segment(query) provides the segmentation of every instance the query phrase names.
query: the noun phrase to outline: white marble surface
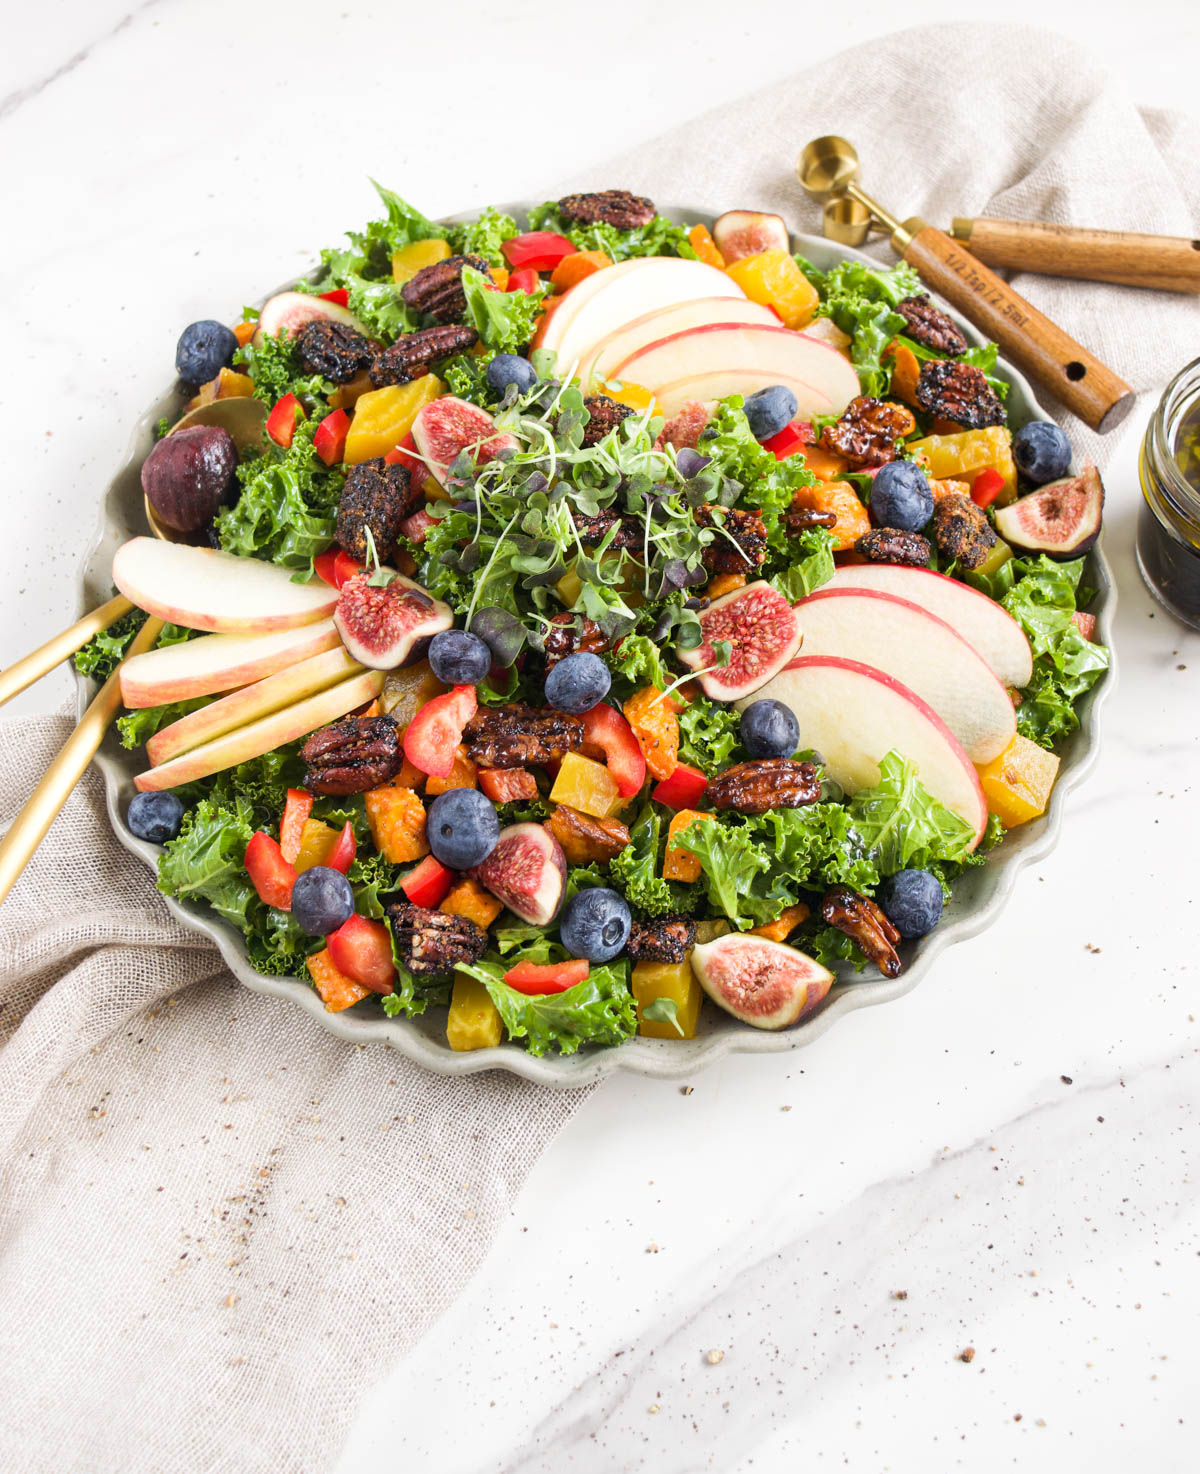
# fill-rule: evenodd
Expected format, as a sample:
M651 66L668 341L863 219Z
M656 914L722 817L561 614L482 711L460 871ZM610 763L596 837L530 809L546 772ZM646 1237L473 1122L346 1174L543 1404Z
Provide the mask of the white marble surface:
M792 1056L729 1060L681 1089L621 1075L597 1092L540 1162L477 1280L417 1352L366 1392L340 1471L619 1471L934 1470L1194 1468L1198 1260L1194 773L1200 642L1154 610L1132 564L1135 425L1110 467L1107 548L1120 585L1121 688L1108 706L1103 763L1074 803L1058 851L1023 877L1004 917L904 1000L852 1016L813 1048ZM370 208L367 173L393 184L435 214L481 200L539 193L539 183L876 32L962 10L865 2L833 13L789 3L566 6L231 4L77 0L25 8L0 53L0 133L6 226L0 260L0 393L7 412L6 532L0 550L0 663L64 625L75 611L74 572L94 525L96 496L122 455L129 425L164 381L179 328L196 316L224 316L286 276ZM1089 6L1089 39L1146 102L1194 109L1199 31L1192 2ZM1022 0L1005 15L1070 29L1079 8L1065 0ZM69 689L64 675L36 686L14 709L49 710ZM540 90L546 59L554 64L552 100ZM506 144L488 126L511 118Z

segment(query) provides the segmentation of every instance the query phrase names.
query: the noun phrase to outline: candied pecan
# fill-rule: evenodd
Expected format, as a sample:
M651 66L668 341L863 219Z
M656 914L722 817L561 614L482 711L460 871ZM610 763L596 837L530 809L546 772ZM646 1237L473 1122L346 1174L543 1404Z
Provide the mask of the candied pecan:
M458 965L478 961L487 948L487 932L469 917L449 914L403 902L387 907L399 958L412 973L422 975L449 973Z
M711 504L703 503L695 509L694 517L699 526L716 528L715 538L703 549L702 558L705 566L713 573L748 573L760 567L766 558L766 528L761 514L755 511L732 508L725 510L723 519L715 516Z
M376 388L407 383L428 373L433 363L471 348L479 337L474 328L463 324L451 323L420 330L401 337L392 345L376 354L369 366L370 383Z
M306 323L296 335L295 344L301 363L310 374L316 374L339 384L346 384L371 361L372 345L362 333L344 323L318 318Z
M820 768L813 763L781 758L768 758L737 764L723 771L709 786L708 795L716 809L733 809L744 814L761 814L771 809L803 807L819 800L821 788Z
M602 541L612 527L617 526L617 531L609 546L609 550L640 549L645 546L645 525L635 514L604 511L593 517L580 513L574 513L576 526L582 543L586 546L596 546Z
M624 189L611 189L603 191L571 194L558 200L559 213L567 220L588 224L604 222L620 230L629 230L646 225L656 217L657 211L652 201L645 197L636 196Z
M922 365L916 388L916 397L921 407L931 414L951 421L968 429L978 429L1006 423L1006 411L981 370L971 365L955 361L935 360Z
M422 268L401 287L401 296L405 304L417 312L431 316L439 323L445 324L460 321L466 305L461 278L464 267L470 266L487 276L490 264L480 256L459 254Z
M581 718L551 709L537 709L518 702L498 707L480 707L467 725L464 736L471 759L481 768L510 768L544 764L582 746L584 728Z
M388 716L348 717L312 733L300 750L300 756L307 765L304 787L317 794L344 795L367 791L386 783L400 771L404 756L395 722Z
M590 417L584 429L582 445L586 448L595 445L610 431L634 413L632 407L620 403L603 394L585 397L584 404Z
M826 449L845 458L852 468L882 464L894 459L896 452L895 442L907 435L915 428L915 419L911 411L902 405L868 396L860 396L853 399L836 423L824 427L822 442Z
M837 525L837 516L835 512L803 508L792 508L784 514L784 520L787 531L794 534L816 527L831 529Z
M875 902L845 885L836 885L826 892L821 905L821 916L825 923L840 930L852 939L868 959L874 962L885 977L894 978L902 971L902 963L896 950L901 935Z
M560 804L555 809L549 820L549 828L558 840L569 863L573 865L585 865L593 861L602 863L614 858L630 841L630 832L627 826L617 819L595 817Z
M692 919L681 916L664 916L659 918L633 921L627 945L628 952L633 962L681 963L695 942L696 926Z
M564 611L550 618L551 627L546 633L544 643L545 664L547 673L560 661L571 654L579 652L600 654L611 648L613 642L594 621L584 616Z
M918 567L928 567L931 559L931 544L922 534L890 528L878 528L858 538L854 544L855 551L872 562Z
M940 551L948 557L955 559L966 570L974 569L984 562L998 539L985 514L967 495L951 494L938 499L935 504L933 517L934 535Z
M897 304L897 312L905 319L908 337L934 352L954 356L965 352L968 346L966 338L949 316L933 304L928 294L922 293L905 298Z
M337 519L337 538L340 545L360 562L366 562L369 554L366 532L369 527L380 559L387 562L392 556L404 520L422 499L412 485L409 470L400 464L387 465L381 456L351 466L341 493Z

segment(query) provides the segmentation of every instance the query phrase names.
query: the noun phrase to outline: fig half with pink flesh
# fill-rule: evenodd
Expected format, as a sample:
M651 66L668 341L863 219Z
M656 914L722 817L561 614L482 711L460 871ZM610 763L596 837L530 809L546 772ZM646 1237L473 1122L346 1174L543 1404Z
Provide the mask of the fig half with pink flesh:
M790 251L790 241L787 226L780 216L774 214L736 210L725 212L715 221L712 232L714 240L727 265L737 260L771 250Z
M1086 462L1079 474L1051 482L996 512L995 529L1007 543L1023 551L1045 554L1054 559L1065 560L1080 556L1093 546L1101 530L1105 490L1094 463Z
M735 1017L755 1027L770 1030L786 1028L811 1011L824 999L834 981L832 974L812 958L794 948L759 936L730 932L709 942L696 945L691 955L692 968L709 998Z
M540 824L527 822L505 827L500 833L494 848L485 861L470 872L471 876L523 920L533 925L546 926L556 917L562 903L567 871L565 855L557 839Z
M324 319L344 324L366 335L366 329L359 319L347 308L313 294L288 291L274 295L266 302L261 310L253 340L254 346L259 346L265 337L293 336L308 322L318 319Z
M800 647L801 633L795 610L786 598L765 581L757 581L716 599L698 614L703 636L701 644L689 650L676 649L680 660L697 673L700 684L708 698L728 702L745 697L763 685L786 665ZM717 643L728 643L731 654L727 665L718 665Z
M449 469L459 454L466 450L478 465L496 459L502 452L519 449L515 436L497 432L492 416L479 407L453 396L443 396L423 407L413 423L412 432L417 449L440 484L446 484Z
M377 670L389 670L422 657L433 635L453 627L453 612L447 604L433 597L412 580L398 574L385 586L372 586L366 574L358 574L343 583L334 614L334 623L349 653L362 664Z

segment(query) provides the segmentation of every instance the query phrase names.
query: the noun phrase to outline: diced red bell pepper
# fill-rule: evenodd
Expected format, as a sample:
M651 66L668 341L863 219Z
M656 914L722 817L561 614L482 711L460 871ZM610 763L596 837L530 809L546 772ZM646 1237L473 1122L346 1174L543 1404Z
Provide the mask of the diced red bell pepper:
M268 416L266 424L267 433L273 441L285 449L291 446L298 420L306 418L304 409L296 395L289 393L276 402Z
M347 821L324 863L328 867L346 874L356 857L357 843L352 822Z
M311 812L313 805L313 795L306 790L288 788L284 811L281 819L279 846L284 859L293 866L300 852L303 827Z
M521 291L527 294L531 294L539 287L539 280L537 272L530 267L524 267L511 273L506 288L507 292Z
M423 773L442 778L448 777L453 770L457 747L462 739L463 730L477 711L477 697L474 685L455 685L450 691L427 702L411 721L404 735L403 746L406 757Z
M403 464L411 471L423 465L416 447L414 438L410 430L394 448L385 454L384 459L386 464Z
M524 769L514 768L510 769L480 769L477 776L480 789L494 804L536 799L538 790L533 774Z
M343 307L348 307L349 293L348 289L342 288L319 294L321 299L332 302Z
M666 806L678 810L694 807L704 793L708 785L708 779L701 771L681 762L670 777L661 781L652 789L651 799Z
M533 231L515 237L502 243L501 249L511 268L517 270L528 268L538 272L553 270L562 259L576 252L577 248L570 240L559 234L547 231Z
M313 559L315 574L331 587L338 587L336 576L336 565L339 554L339 550L335 548L330 548Z
M561 962L542 964L527 962L519 963L504 974L504 981L517 991L529 996L561 993L586 980L589 974L589 962L585 959L569 959Z
M764 448L770 451L778 460L782 460L802 450L805 446L813 443L814 437L813 428L810 422L802 421L793 421L763 443Z
M426 908L437 907L448 893L455 878L454 872L443 865L433 856L429 854L401 881L401 888L412 904Z
M363 566L345 550L339 550L335 559L333 573L334 586L341 589L348 580L365 571Z
M392 952L391 934L384 923L353 914L338 930L327 935L326 942L332 962L340 972L373 991L385 994L393 992L396 973Z
M972 501L981 508L987 508L1004 488L1005 483L1002 475L992 467L987 467L975 477L971 490Z
M292 890L297 878L295 867L285 859L278 843L263 830L253 835L245 853L244 864L259 898L268 906L282 910L290 910Z
M348 431L350 426L350 418L344 409L337 409L323 419L314 434L313 447L326 466L331 466L342 460Z
M646 764L644 753L629 723L621 713L604 702L583 714L585 742L594 743L604 751L606 763L610 773L617 783L620 796L631 797L639 792L645 780Z
M402 520L400 525L402 534L415 544L422 544L429 531L436 523L437 519L430 515L425 508L420 508Z

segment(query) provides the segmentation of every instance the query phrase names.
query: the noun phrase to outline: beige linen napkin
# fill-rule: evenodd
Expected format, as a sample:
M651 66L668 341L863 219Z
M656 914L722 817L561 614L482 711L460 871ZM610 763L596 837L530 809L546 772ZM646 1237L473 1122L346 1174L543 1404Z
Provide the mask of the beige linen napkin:
M110 836L98 778L88 775L0 914L0 1459L5 1474L321 1470L329 1468L361 1389L417 1340L470 1276L537 1153L581 1102L496 1075L447 1082L380 1048L354 1048L326 1034L299 1012L238 988L211 949L174 922L145 873ZM1122 87L1064 38L1010 28L941 27L876 41L684 127L628 157L560 182L563 188L627 186L667 201L778 209L798 229L817 229L817 214L790 179L795 152L810 135L840 131L858 143L866 178L899 213L1010 215L1184 234L1197 230L1200 130L1183 118L1135 108ZM1200 307L1194 299L1024 277L1020 288L1142 391L1156 385L1200 349ZM0 822L7 824L68 731L62 717L13 723L0 733ZM1074 422L1068 428L1079 451L1101 448Z

